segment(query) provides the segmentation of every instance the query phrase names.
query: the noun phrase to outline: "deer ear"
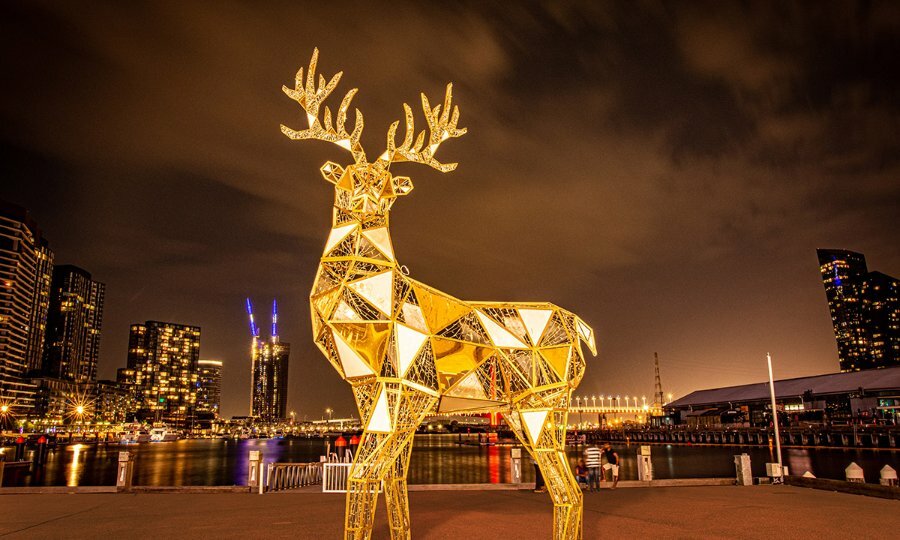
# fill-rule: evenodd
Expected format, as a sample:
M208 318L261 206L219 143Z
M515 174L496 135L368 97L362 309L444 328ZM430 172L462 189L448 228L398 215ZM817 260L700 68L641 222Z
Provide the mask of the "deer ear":
M406 195L413 190L413 183L409 177L401 176L394 176L392 180L394 190L397 196L401 196Z
M328 161L320 169L321 173L326 180L334 184L337 184L341 178L344 172L344 168L334 162Z

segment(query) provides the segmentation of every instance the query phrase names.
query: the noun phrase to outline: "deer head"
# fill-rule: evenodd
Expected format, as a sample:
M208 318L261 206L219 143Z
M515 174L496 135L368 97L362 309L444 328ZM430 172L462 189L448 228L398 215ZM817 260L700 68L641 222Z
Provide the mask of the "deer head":
M345 166L329 161L321 167L322 176L335 186L335 206L360 217L385 215L398 196L407 195L413 188L412 180L405 176L393 176L389 170L391 163L412 162L424 164L442 172L450 172L456 168L457 163L441 163L433 157L441 143L447 139L458 137L466 133L466 128L456 128L459 116L458 107L453 107L451 112L452 84L448 84L443 105L431 107L426 96L421 94L422 105L429 131L427 143L424 129L416 137L412 109L404 102L406 133L399 147L396 143L396 132L400 121L393 122L387 131L387 150L376 160L370 164L359 140L364 126L362 113L356 108L354 131L347 133L345 126L348 109L357 89L350 90L342 100L333 125L331 110L325 105L321 121L318 116L323 103L339 82L343 72L338 72L328 81L320 74L316 85L315 72L319 49L314 49L304 83L302 67L296 75L294 89L282 86L284 93L297 102L306 112L309 128L297 131L281 124L281 131L292 140L315 139L331 142L351 152L355 163Z

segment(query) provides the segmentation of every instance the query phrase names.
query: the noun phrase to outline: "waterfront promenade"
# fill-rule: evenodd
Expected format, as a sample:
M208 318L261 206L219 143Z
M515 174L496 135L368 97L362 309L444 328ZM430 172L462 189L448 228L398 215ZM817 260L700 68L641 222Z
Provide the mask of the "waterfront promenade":
M0 497L0 536L7 538L160 538L193 537L237 538L341 538L345 496L308 491L263 495L228 493L58 494L10 495ZM620 489L585 494L584 539L613 537L708 538L887 538L900 531L900 501L867 497L787 486L706 486ZM549 539L552 513L548 495L527 491L413 491L409 494L414 539ZM388 538L384 505L380 500L374 539Z

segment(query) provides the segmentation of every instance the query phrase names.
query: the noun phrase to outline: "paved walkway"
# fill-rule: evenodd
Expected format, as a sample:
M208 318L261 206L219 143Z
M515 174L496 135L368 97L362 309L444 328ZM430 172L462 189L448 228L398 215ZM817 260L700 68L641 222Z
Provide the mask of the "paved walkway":
M785 486L712 486L626 489L585 494L584 538L764 538L894 538L900 528L900 501ZM204 494L48 494L0 496L0 536L14 538L276 538L336 539L341 537L344 505L344 495L288 492L263 495L236 493ZM552 514L548 495L522 491L423 491L410 493L412 536L416 539L550 539ZM374 539L388 538L383 500L379 502Z

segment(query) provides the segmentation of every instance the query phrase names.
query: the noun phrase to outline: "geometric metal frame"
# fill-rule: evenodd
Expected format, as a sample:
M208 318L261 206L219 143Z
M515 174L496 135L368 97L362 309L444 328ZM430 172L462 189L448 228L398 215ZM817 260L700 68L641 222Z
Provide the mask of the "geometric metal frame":
M412 109L404 103L406 134L400 146L394 141L399 121L389 126L386 151L370 164L360 142L364 119L357 109L354 131L346 131L347 112L356 88L347 93L334 117L324 101L340 81L341 72L329 80L315 75L318 51L314 51L305 81L300 69L294 87L282 89L305 110L309 128L299 131L281 125L282 132L293 140L316 139L331 142L351 152L355 162L345 167L329 161L320 170L335 189L333 221L310 296L313 335L316 345L352 388L364 430L349 475L345 519L345 539L370 538L378 494L383 485L392 539L411 537L406 479L414 432L427 415L439 412L499 412L540 467L554 506L553 538L560 540L582 538L582 494L572 474L565 452L565 434L572 393L584 375L585 364L581 342L596 354L593 330L575 315L550 303L466 302L410 278L405 268L396 261L389 230L389 211L397 197L408 194L414 188L409 178L390 174L390 164L405 161L425 164L445 173L457 166L439 162L433 156L442 142L467 132L458 126L459 108L451 109L452 85L448 85L443 103L432 108L423 93L421 102L430 134L415 133Z

